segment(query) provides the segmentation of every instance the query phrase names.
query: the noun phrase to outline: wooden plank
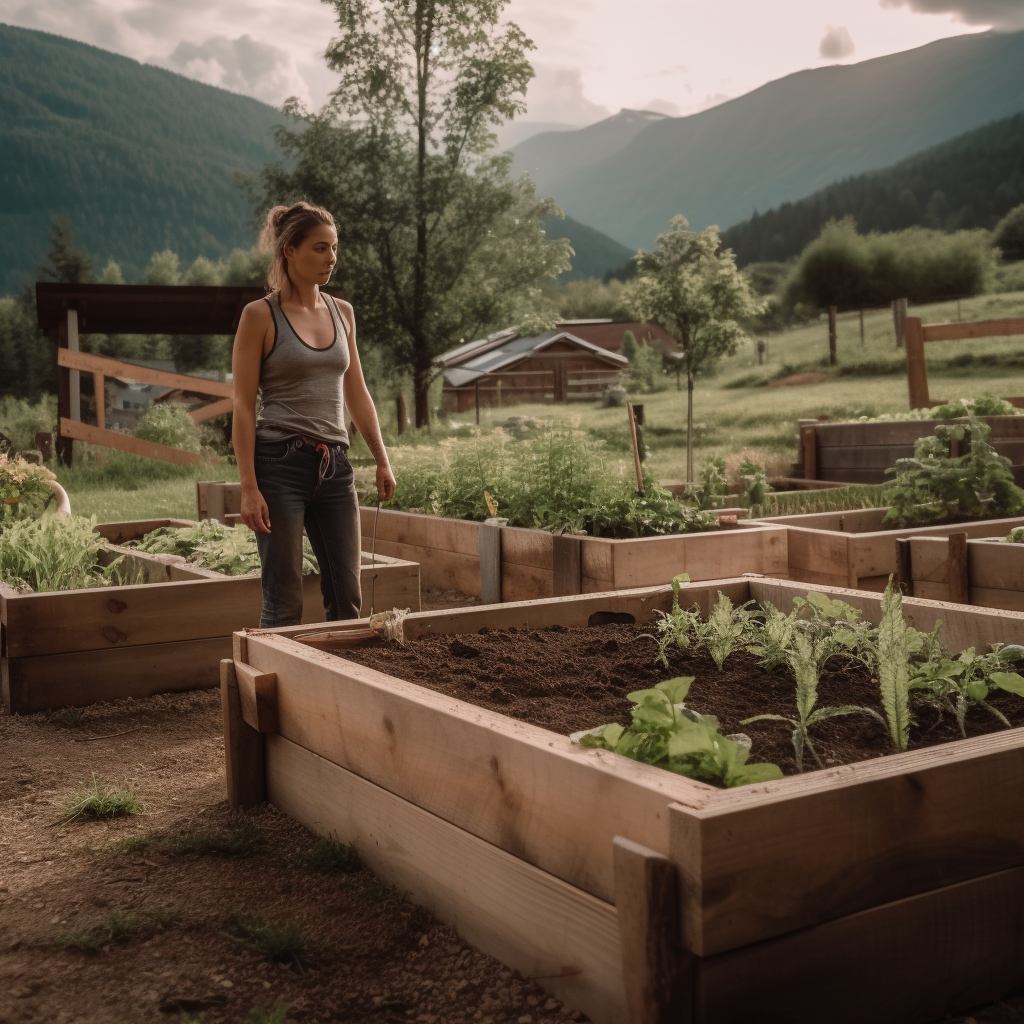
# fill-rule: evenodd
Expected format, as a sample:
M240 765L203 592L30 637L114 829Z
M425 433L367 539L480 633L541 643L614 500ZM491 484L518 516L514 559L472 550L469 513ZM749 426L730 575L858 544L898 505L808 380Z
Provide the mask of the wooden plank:
M4 676L5 705L11 713L30 713L67 706L80 706L129 697L137 699L158 693L175 692L215 687L218 682L218 662L232 652L230 635L204 639L23 658L4 657L0 662Z
M968 545L969 549L970 585L974 587L995 590L1024 591L1024 545L1008 543L995 543L982 540L972 540Z
M269 801L309 827L354 845L367 865L380 876L410 893L413 899L458 931L464 940L541 985L600 1024L623 1024L626 1012L615 909L453 825L278 736L266 737Z
M929 407L929 395L927 369L924 351L924 332L921 317L907 317L905 332L909 403L911 409Z
M805 479L811 480L817 478L817 442L815 425L808 424L800 426L800 440Z
M480 573L479 554L471 556L456 552L384 541L378 537L376 548L378 553L419 564L422 587L433 589L452 589L464 594L475 596L480 594ZM364 532L364 544L368 543Z
M438 549L478 557L479 553L478 534L482 525L477 522L441 518L424 514L380 509L377 530L378 545L382 540L400 544ZM364 548L368 548L373 528L374 508L360 507L360 515Z
M95 372L93 376L94 397L96 412L96 425L105 429L106 425L105 393L104 378L103 373Z
M61 417L59 428L60 436L80 440L121 451L184 466L199 464L203 460L199 454L190 452L143 440L115 431L89 425Z
M501 549L503 562L523 565L548 570L552 568L553 535L544 530L503 527L501 533Z
M581 593L582 563L582 551L583 543L581 537L569 535L552 537L552 596L567 596Z
M850 535L817 529L789 528L787 537L788 573L792 579L805 579L809 582L823 582L822 576L839 580L844 586L847 579L850 557L849 553Z
M502 597L502 531L499 525L482 524L478 534L481 584L479 594L481 602L485 604L501 603Z
M986 588L982 587L972 587L970 591L971 605L1020 612L1024 612L1024 592L1020 591Z
M908 547L913 583L928 582L948 586L948 542L947 538L923 537L913 537L900 540L896 543Z
M546 599L552 596L553 574L551 569L541 569L526 565L515 564L502 561L501 592L503 602Z
M256 806L266 800L265 765L265 738L245 721L239 685L234 664L229 658L220 662L220 677L225 756L225 769L228 804L233 811Z
M924 1024L1002 998L1024 984L1024 916L1018 911L1024 899L1024 868L990 875L882 906L810 929L697 962L697 1019L708 1024L730 1021L784 1021L789 1024L865 1024Z
M872 469L882 471L895 465L897 459L913 457L914 452L913 445L865 445L827 448L820 450L818 464L822 474L851 470Z
M226 511L225 490L226 486L224 482L208 482L206 489L206 510L208 519L223 523Z
M608 539L587 537L582 539L581 572L583 577L596 581L608 581L608 586L600 589L612 589L613 569L613 558L614 542Z
M1024 335L1024 317L1015 319L993 320L968 323L929 324L923 327L923 341L928 342L950 340L961 340L996 337L1008 337Z
M58 366L144 383L152 384L231 399L233 386L229 383L136 365L105 357L65 349L58 351Z
M949 600L955 603L962 604L969 603L968 543L966 532L958 532L950 535L947 541L947 581L949 589Z
M669 858L620 836L614 838L614 866L615 900L618 917L623 977L630 1024L691 1024L693 959L682 947L679 917L678 873Z
M280 731L277 701L277 676L272 673L258 673L245 663L236 663L234 667L238 690L242 717L246 724L260 733L276 733Z
M876 508L872 509L857 509L838 512L807 513L795 515L768 517L758 522L825 531L834 531L846 533L863 533L877 531L881 526L888 508Z
M156 529L164 527L194 527L197 523L191 520L167 518L135 521L127 521L103 523L99 524L93 529L111 543L118 544L123 544L131 540L137 540Z
M213 402L193 410L189 414L195 424L200 424L218 416L231 413L233 410L233 398L224 398L218 401Z

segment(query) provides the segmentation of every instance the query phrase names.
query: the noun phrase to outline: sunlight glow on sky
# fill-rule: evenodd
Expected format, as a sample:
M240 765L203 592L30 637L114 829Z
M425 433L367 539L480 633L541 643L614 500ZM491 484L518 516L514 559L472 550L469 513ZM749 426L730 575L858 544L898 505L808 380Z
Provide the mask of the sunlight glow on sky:
M538 44L532 58L538 74L530 89L528 121L583 125L627 107L653 109L673 115L689 114L798 70L840 62L855 62L916 47L940 38L990 28L1024 28L1024 4L1019 0L723 0L712 3L680 0L511 0L508 12ZM333 80L320 56L335 27L332 9L317 0L0 0L0 22L58 33L278 105L293 93L316 107L326 98Z

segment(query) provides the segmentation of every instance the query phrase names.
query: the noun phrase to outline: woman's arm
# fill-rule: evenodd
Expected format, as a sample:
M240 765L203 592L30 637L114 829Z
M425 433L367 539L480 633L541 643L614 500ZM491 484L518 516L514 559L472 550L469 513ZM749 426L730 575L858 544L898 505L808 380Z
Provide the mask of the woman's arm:
M393 497L396 485L382 437L374 404L366 386L356 345L354 313L350 304L339 301L338 306L344 318L347 329L350 363L344 382L345 401L351 419L364 438L376 462L376 482L379 498L384 501Z
M243 310L234 341L232 359L233 401L232 442L241 480L241 520L251 529L257 532L269 533L271 528L269 510L256 482L254 465L256 402L263 352L271 314L262 300L248 305Z

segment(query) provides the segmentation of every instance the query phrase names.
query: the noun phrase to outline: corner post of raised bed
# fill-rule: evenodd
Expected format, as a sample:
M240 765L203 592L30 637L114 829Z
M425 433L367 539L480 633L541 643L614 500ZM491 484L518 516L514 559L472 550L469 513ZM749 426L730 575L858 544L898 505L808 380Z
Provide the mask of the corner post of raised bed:
M576 595L582 593L582 538L578 536L564 535L555 535L552 539L552 596L556 597Z
M949 590L949 601L958 604L970 604L969 588L968 537L966 531L949 535L948 542L947 575Z
M804 478L808 480L817 479L817 421L800 421L799 426L801 448L804 470Z
M896 586L904 596L913 597L913 567L911 542L909 538L896 538L896 561L897 569L895 581Z
M220 661L221 673L221 687L228 805L232 811L254 807L266 800L265 775L265 752L264 735L244 721L241 697L234 663L231 658Z
M907 317L905 324L905 336L909 399L910 409L925 408L930 405L927 371L924 348L924 330L921 317Z
M502 568L501 525L497 522L488 522L481 524L479 535L480 575L481 582L480 599L483 604L493 604L502 602Z
M613 841L614 894L618 917L623 973L630 1024L689 1024L692 1020L692 958L683 948L681 933L679 879L676 865L662 854L617 835Z

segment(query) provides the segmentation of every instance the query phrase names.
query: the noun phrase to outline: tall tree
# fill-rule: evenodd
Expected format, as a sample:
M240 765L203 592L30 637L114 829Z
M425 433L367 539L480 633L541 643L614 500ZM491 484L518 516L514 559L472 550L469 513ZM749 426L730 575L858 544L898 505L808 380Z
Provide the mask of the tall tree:
M528 304L542 302L536 285L568 268L569 244L546 239L540 219L558 208L537 197L528 181L510 179L508 158L491 155L491 129L525 109L524 92L533 72L525 54L534 46L514 23L499 23L507 0L323 0L335 9L342 34L327 47L327 62L341 78L329 104L318 114L309 114L293 103L287 111L306 120L305 130L279 132L279 140L295 169L267 168L261 180L266 203L304 198L330 208L339 224L338 282L356 305L363 332L389 346L398 363L412 370L417 427L429 423L428 389L435 372L433 361L440 352L493 326L513 324L526 315Z
M691 231L687 219L681 215L673 218L669 231L658 236L655 252L638 252L635 258L639 270L628 286L628 301L637 319L653 321L668 330L678 341L683 368L687 381L687 482L693 482L693 393L696 377L711 370L721 357L734 353L744 332L740 322L760 312L761 305L752 294L746 278L738 272L732 250L722 248L717 226L698 232Z
M73 284L86 283L91 279L92 259L84 252L75 247L72 228L65 218L57 216L53 220L48 258L48 262L38 268L41 276L57 282Z

